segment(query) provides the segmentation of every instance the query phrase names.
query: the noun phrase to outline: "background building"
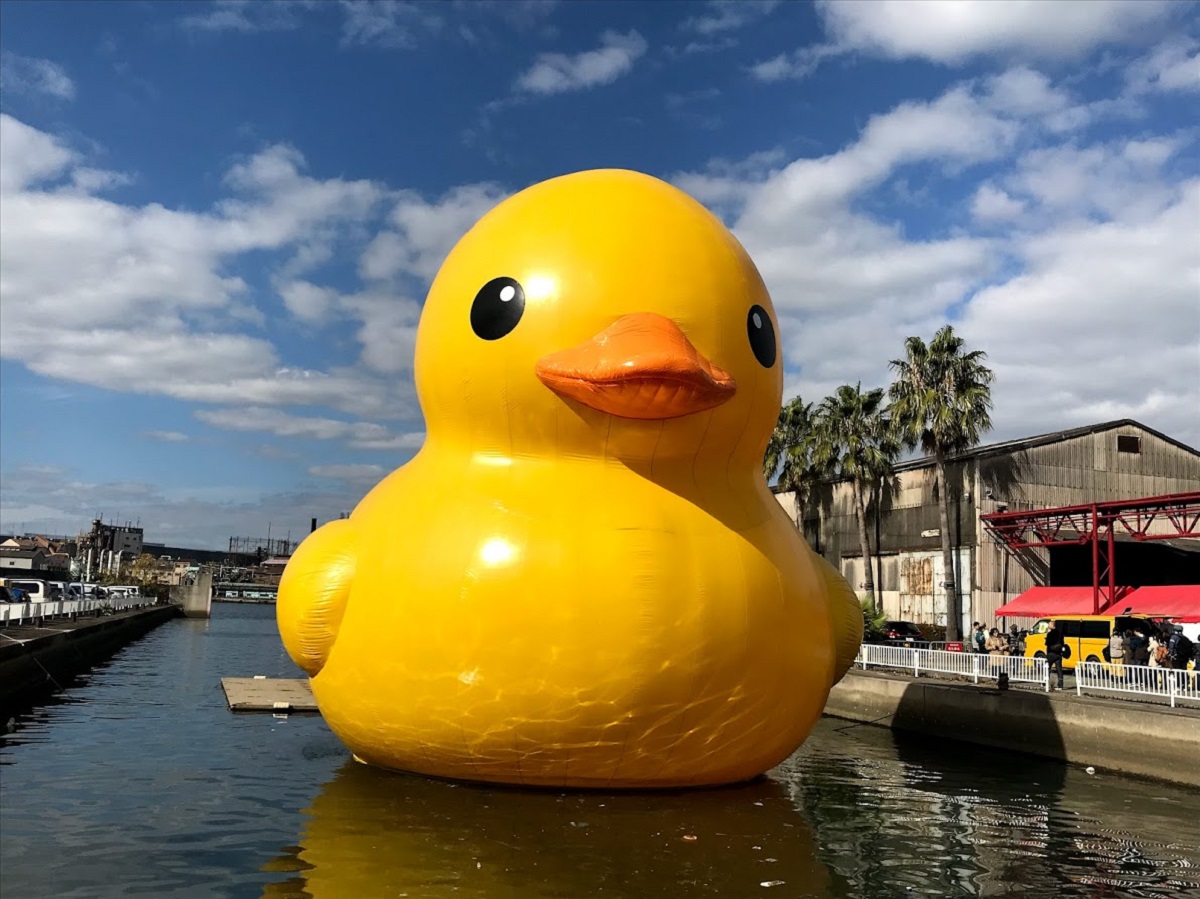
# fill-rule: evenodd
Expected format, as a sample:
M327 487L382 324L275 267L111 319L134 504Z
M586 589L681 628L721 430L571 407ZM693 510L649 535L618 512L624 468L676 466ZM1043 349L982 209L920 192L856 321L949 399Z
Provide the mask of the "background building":
M9 569L23 571L40 571L46 569L50 553L40 548L27 549L16 547L0 546L0 569Z
M1092 583L1092 561L1087 546L1068 546L1037 550L1033 573L1019 565L986 533L979 516L993 512L1027 510L1200 491L1200 452L1133 420L1125 419L975 448L954 458L948 466L951 537L965 633L973 620L993 621L995 610L1014 596L1035 585L1082 586ZM944 624L943 561L934 460L925 457L896 465L893 484L867 513L876 584L889 618ZM839 568L860 594L864 587L864 568L849 482L836 482L818 488L802 512L803 531L811 546ZM1200 540L1174 540L1119 547L1120 575L1129 586L1174 583L1200 584ZM779 503L795 518L795 496L778 492Z

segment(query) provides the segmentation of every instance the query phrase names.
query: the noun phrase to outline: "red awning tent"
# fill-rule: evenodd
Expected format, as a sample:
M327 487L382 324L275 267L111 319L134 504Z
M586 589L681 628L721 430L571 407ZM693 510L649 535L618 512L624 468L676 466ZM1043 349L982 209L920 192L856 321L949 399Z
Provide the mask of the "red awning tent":
M1038 586L1027 590L996 610L996 617L1043 617L1053 615L1086 615L1093 614L1093 603L1094 595L1092 587L1060 587Z
M1118 590L1117 599L1099 611L1101 615L1136 614L1157 617L1167 617L1180 622L1200 622L1200 585L1166 585L1141 587L1123 592ZM1093 604L1094 594L1092 587L1054 587L1040 586L1029 589L998 609L995 613L997 617L1045 617L1059 615L1095 615Z
M1106 614L1125 613L1146 615L1156 617L1166 617L1179 622L1200 622L1200 585L1165 585L1141 587L1110 605Z

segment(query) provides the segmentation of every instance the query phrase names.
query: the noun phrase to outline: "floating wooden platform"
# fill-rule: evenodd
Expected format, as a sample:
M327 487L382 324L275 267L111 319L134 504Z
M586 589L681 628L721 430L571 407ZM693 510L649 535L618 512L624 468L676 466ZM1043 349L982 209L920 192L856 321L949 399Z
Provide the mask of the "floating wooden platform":
M317 712L318 708L307 678L288 679L260 677L247 678L222 678L222 685L231 711L287 713L302 712Z

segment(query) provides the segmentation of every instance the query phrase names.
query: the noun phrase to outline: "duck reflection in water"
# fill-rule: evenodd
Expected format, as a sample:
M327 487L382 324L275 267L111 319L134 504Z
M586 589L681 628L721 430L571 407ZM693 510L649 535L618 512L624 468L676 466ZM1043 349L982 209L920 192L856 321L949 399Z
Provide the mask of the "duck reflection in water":
M783 785L767 776L739 786L681 792L565 793L467 785L397 774L348 761L314 799L300 843L264 869L288 877L264 888L268 897L486 897L490 899L605 896L649 899L653 897L746 896L771 886L771 896L824 898L848 895L835 887L833 873L819 860L812 830Z

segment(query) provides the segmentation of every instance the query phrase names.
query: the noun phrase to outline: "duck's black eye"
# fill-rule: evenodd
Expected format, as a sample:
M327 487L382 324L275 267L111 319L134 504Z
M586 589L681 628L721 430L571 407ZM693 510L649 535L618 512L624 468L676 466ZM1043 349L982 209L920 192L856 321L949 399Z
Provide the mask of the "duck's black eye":
M495 340L503 337L514 329L522 317L525 304L525 294L519 282L509 277L498 277L486 283L478 292L471 307L470 320L474 334L485 340Z
M760 305L753 305L749 310L747 322L748 338L755 357L766 368L771 368L776 361L777 351L775 334L771 320L767 312Z

